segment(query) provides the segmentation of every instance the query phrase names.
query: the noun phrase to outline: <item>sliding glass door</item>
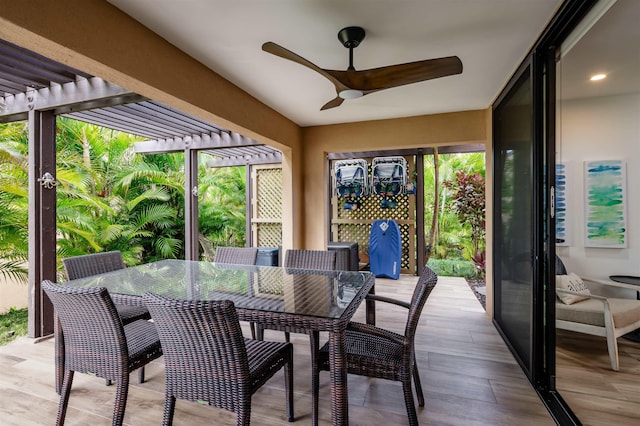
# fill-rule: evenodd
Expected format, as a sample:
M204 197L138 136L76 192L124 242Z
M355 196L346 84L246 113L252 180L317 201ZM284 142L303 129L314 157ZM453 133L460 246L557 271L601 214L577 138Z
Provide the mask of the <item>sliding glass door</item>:
M530 61L523 65L494 108L493 115L494 147L494 194L495 198L494 221L494 318L500 331L530 378L532 369L532 339L534 264L534 218L535 194L534 175L533 101L531 70L532 66Z

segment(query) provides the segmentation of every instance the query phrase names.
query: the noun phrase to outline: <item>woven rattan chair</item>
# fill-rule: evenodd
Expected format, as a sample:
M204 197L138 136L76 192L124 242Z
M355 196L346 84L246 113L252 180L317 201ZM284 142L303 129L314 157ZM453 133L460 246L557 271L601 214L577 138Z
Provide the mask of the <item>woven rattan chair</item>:
M62 262L68 279L71 280L100 274L126 268L120 251L111 251L84 255L63 259ZM139 306L132 306L116 304L116 308L122 321L124 324L141 319L150 319L149 311L145 307Z
M335 270L336 264L336 251L290 249L286 251L284 264L285 268L300 269L327 270ZM285 332L285 341L290 342L290 332L310 334L310 349L312 373L312 394L316 396L319 392L318 370L319 336L319 332L315 331L310 333L302 329L290 329ZM312 419L318 419L317 404L312 407ZM258 338L262 340L263 334L263 328L258 327Z
M112 425L122 425L127 399L130 373L162 355L162 350L155 326L150 321L138 320L124 326L106 289L101 287L91 288L72 288L54 284L46 279L42 284L42 288L50 298L60 322L65 338L64 351L65 355L64 374L56 424L60 425L64 424L74 373L78 372L92 374L113 381L117 384Z
M184 301L171 299L148 293L144 297L158 330L164 353L166 380L165 403L163 425L172 425L176 399L205 403L237 413L237 425L250 425L251 396L278 371L285 366L285 380L287 415L289 422L293 421L293 346L289 343L261 341L243 338L234 303L226 300L208 301Z
M327 270L335 270L336 262L336 255L335 251L310 250L290 249L286 251L284 265L286 268L299 269ZM311 335L312 354L317 353L318 343L317 338L314 346L313 338L318 336L317 332ZM291 330L285 332L285 341L290 342L290 332L307 333L303 330ZM259 327L258 334L258 338L262 339L264 328Z
M214 262L219 263L251 265L255 265L258 253L258 248L221 247L217 247L214 257Z
M258 248L249 248L229 247L221 246L216 248L214 259L215 263L248 265L255 265L258 253ZM250 323L250 330L252 338L256 339L256 327L254 323Z
M77 256L63 259L62 262L68 279L71 280L92 276L117 270L124 269L125 265L120 251L110 251ZM127 324L142 319L150 319L150 315L145 306L132 306L121 304L115 304L116 309L123 324ZM144 380L144 368L139 369L139 381L141 384ZM106 380L107 385L111 384L109 380ZM62 366L58 366L62 370Z
M286 251L284 266L288 268L299 268L319 270L335 270L336 260L335 251L309 250L290 249Z
M408 309L408 315L404 335L393 332L371 325L353 322L348 325L346 335L346 348L348 373L402 382L406 408L410 425L418 425L418 421L411 386L412 375L414 380L419 405L424 407L424 398L415 357L414 342L415 333L422 310L429 295L437 283L437 276L432 270L425 266L419 278L410 303L400 301L380 296L370 295L366 299L391 303ZM329 370L329 348L327 342L320 350L318 362L320 370ZM314 396L313 404L317 406L319 398L317 392ZM316 407L313 412L318 412Z

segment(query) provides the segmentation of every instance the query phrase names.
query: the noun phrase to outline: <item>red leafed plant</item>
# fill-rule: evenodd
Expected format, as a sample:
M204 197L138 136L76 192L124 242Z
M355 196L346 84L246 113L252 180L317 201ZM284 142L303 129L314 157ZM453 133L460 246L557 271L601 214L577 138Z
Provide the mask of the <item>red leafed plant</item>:
M480 274L484 274L486 266L485 261L485 237L486 233L485 226L485 181L483 176L479 172L471 173L467 173L462 170L457 171L454 180L444 182L445 186L453 191L453 209L461 221L469 225L471 229L471 246L468 250L469 257Z

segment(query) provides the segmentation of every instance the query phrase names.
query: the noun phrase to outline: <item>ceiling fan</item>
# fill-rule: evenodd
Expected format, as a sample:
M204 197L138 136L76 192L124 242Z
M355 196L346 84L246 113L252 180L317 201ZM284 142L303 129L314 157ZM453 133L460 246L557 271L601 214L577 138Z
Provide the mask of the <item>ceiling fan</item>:
M365 70L356 70L353 65L353 50L361 43L365 36L365 29L355 26L350 26L338 31L338 38L343 45L349 49L349 66L346 71L329 70L321 68L302 57L273 42L266 42L261 46L264 51L310 68L325 77L334 84L337 96L320 108L324 110L340 106L345 99L354 99L381 90L462 73L462 64L458 56L453 56L419 61Z

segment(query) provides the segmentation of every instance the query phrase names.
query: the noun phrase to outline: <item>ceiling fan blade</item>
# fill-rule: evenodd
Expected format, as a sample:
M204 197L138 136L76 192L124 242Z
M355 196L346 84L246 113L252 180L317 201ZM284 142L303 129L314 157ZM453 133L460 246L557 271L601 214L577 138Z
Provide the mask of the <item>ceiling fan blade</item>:
M383 67L366 70L337 71L333 70L323 70L331 75L337 80L342 82L350 88L368 93L379 90L396 87L428 80L462 73L463 68L462 63L457 56L451 56Z
M343 103L344 99L338 96L337 97L328 102L320 108L322 109L320 110L324 110L340 106Z
M262 50L266 52L294 62L311 69L322 75L333 83L337 92L348 89L343 83L325 70L317 66L311 62L295 53L273 42L265 42L262 46Z

